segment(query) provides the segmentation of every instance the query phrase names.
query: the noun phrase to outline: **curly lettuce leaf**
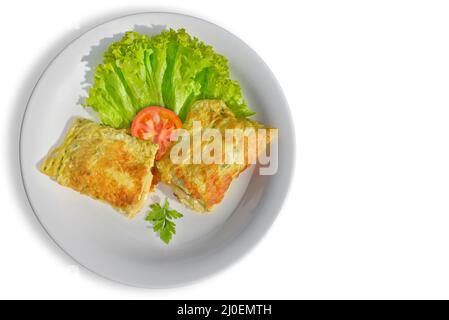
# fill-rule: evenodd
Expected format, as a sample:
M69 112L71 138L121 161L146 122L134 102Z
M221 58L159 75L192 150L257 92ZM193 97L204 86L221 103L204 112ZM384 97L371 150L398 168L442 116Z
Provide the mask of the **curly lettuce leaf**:
M98 112L101 122L116 128L129 127L136 113L144 107L151 105L158 105L171 109L184 120L194 102L200 99L222 99L238 117L246 117L254 114L247 106L243 98L239 84L230 79L227 59L216 53L212 47L187 34L183 28L176 31L170 29L152 37L133 32L127 32L121 40L110 45L104 56L104 63L98 66L95 72L93 85L85 102L85 106L89 106Z

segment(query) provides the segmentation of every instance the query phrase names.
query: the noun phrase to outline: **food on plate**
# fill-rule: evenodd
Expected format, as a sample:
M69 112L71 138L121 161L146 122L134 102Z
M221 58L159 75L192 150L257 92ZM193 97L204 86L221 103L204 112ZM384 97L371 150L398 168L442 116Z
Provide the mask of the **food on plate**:
M51 151L40 167L41 171L62 185L109 204L132 219L144 206L148 193L153 192L159 181L169 185L180 202L198 212L209 212L222 201L233 180L254 162L250 160L248 147L250 138L246 136L234 146L234 138L228 139L226 135L229 129L253 130L258 138L264 126L246 118L256 113L249 109L243 97L239 83L231 79L228 61L210 46L189 35L184 29L175 30L171 29L150 37L133 31L126 32L120 41L112 43L104 53L103 62L95 70L93 82L83 106L93 108L102 124L79 118L74 120L62 144ZM194 136L198 123L202 129L213 128L218 134L219 147L210 152L211 141L196 146L194 137L192 152L209 150L209 155L216 154L234 157L240 156L241 161L233 162L180 162L172 161L171 154L176 145L179 131ZM161 240L168 244L176 232L174 220L183 217L181 213L170 209L167 198L163 205L154 203L146 217ZM261 144L257 142L255 156L265 150L270 142L272 131L266 130L268 135ZM196 157L189 153L188 157Z
M131 218L143 207L148 194L152 179L152 169L158 146L149 141L140 140L132 136L124 129L120 130L101 125L87 119L77 118L73 122L62 144L51 151L40 167L41 171L62 185L73 189L81 193L109 204Z
M174 130L181 128L182 123L178 116L172 110L157 106L151 106L141 110L133 120L131 128L131 134L136 137L143 140L149 140L158 145L159 147L158 151L156 155L156 160L159 160L165 153L173 141L173 136Z
M239 84L235 81L230 79L228 62L226 58L216 53L212 47L189 35L184 29L175 30L169 29L151 37L131 31L126 33L121 40L110 45L104 55L104 60L95 71L93 84L84 105L92 108L97 112L101 122L115 128L129 128L136 114L144 107L154 105L164 107L171 110L179 116L181 120L185 119L195 101L202 99L222 99L236 116L245 117L255 114L247 106L243 98Z
M158 170L158 178L163 182L170 186L177 197L182 203L198 212L204 212L211 211L214 206L221 202L232 181L242 172L250 166L247 153L244 154L244 161L241 163L216 163L206 164L204 163L196 164L192 161L178 164L173 162L169 151L160 160L155 163ZM240 129L244 130L249 128L258 129L264 129L263 125L251 120L243 118L238 118L222 100L202 100L195 103L185 121L182 128L186 130L192 135L195 123L200 124L202 128L213 128L218 129L221 133L223 149L226 149L226 144L230 142L225 140L225 129ZM231 145L236 155L244 151L244 145ZM272 137L267 135L266 141L268 144ZM201 148L207 147L207 143L201 146ZM266 145L261 147L265 150ZM258 153L263 151L259 148Z
M160 239L168 245L171 240L173 235L176 234L175 225L176 224L172 221L183 217L183 215L177 211L169 208L168 198L166 198L163 206L157 203L155 203L150 206L151 210L146 216L145 220L151 222L153 226L153 231L159 234Z

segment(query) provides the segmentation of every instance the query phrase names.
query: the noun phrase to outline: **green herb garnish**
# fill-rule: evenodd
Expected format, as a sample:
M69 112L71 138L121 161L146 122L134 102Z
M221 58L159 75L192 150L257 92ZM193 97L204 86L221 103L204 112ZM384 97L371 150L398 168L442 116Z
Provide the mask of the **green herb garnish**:
M160 239L168 245L174 233L176 235L175 224L172 220L178 219L184 216L177 211L169 209L169 205L168 198L166 198L163 207L162 207L157 203L150 205L151 210L146 217L145 220L153 223L153 228L154 232L159 233Z

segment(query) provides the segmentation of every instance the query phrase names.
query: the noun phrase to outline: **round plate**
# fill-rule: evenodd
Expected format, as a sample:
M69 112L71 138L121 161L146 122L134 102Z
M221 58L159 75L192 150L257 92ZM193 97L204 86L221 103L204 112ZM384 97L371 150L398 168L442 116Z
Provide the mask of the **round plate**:
M294 162L294 136L291 116L284 95L270 70L257 54L238 38L218 26L194 17L170 13L142 13L116 19L98 26L71 42L50 64L39 80L30 98L23 120L20 141L20 160L24 185L31 205L42 225L61 248L83 266L104 277L126 284L142 287L168 287L181 285L211 274L229 265L246 253L261 239L277 216L290 184ZM185 214L183 219L177 220L177 232L169 246L163 243L144 220L144 210L133 220L128 219L107 205L59 185L38 171L38 167L50 149L60 142L74 116L96 118L80 105L92 80L94 67L102 62L102 54L111 43L120 39L124 32L133 30L150 35L159 33L166 28L185 28L188 33L213 46L217 51L228 58L231 69L231 77L239 81L248 104L251 109L257 112L255 119L271 127L279 128L278 172L270 176L262 176L256 168L249 168L233 182L223 202L215 208L212 214L206 215L197 214L183 206L172 197L169 189L159 186L157 191L149 196L148 203L164 199L167 194L170 198L170 206Z

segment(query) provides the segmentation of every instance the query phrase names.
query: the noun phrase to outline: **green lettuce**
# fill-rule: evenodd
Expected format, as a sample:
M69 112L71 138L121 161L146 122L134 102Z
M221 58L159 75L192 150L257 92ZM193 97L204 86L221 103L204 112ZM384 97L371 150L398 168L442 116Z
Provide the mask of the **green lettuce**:
M102 123L117 128L125 128L130 126L136 113L146 106L153 105L163 106L174 111L184 121L194 101L201 99L222 99L238 117L245 117L255 114L247 106L242 96L240 85L235 81L230 79L228 62L226 58L216 53L213 48L186 33L184 29L174 30L170 29L152 37L133 32L127 32L120 41L110 45L104 55L104 62L95 71L93 84L83 106L93 108L98 114Z

